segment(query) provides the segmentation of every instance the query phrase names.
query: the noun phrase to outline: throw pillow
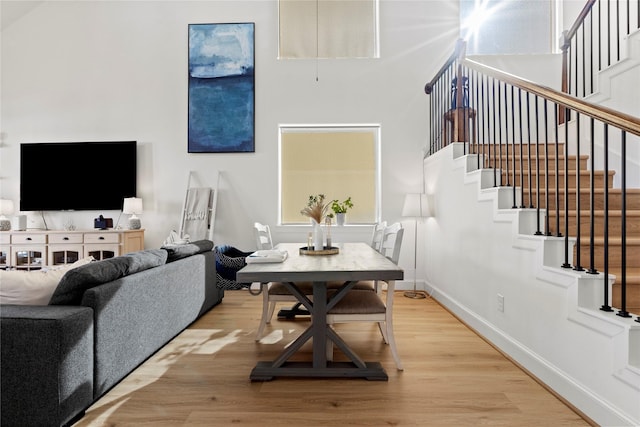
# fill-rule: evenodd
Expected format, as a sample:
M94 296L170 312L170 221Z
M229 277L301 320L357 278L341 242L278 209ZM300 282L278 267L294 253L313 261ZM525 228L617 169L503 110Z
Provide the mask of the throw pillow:
M58 284L64 275L70 270L80 266L85 265L93 261L93 257L88 257L69 264L53 267L47 269L31 271L11 270L10 271L0 270L0 304L33 305L47 305Z
M179 245L165 246L161 248L166 250L168 254L167 262L171 262L194 255L199 253L211 251L213 250L213 242L209 240L199 240L187 244Z
M155 249L136 252L95 262L69 271L60 281L49 301L49 305L80 305L85 290L99 285L116 280L122 277L164 264L166 259L166 251Z

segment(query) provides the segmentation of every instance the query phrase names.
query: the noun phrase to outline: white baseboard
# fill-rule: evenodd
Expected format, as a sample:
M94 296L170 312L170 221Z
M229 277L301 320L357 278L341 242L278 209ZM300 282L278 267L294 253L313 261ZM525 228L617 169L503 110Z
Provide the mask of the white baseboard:
M464 323L518 364L530 374L548 387L579 411L599 424L607 426L637 426L639 422L630 418L616 408L610 405L592 391L587 389L543 358L493 325L438 289L429 286L433 298L456 316Z

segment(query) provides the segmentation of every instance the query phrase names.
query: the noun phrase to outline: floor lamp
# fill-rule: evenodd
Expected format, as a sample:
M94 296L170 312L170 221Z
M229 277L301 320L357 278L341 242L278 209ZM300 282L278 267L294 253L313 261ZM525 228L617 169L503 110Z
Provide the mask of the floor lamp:
M413 290L404 292L404 296L410 298L419 299L426 298L425 293L416 291L417 261L417 239L418 235L417 231L418 219L427 216L428 210L426 194L416 193L408 193L405 197L402 213L402 217L410 217L414 218L414 271Z

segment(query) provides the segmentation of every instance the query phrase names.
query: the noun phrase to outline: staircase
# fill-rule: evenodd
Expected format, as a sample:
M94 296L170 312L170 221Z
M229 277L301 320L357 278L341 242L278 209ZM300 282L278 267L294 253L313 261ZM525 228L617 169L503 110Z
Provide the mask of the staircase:
M579 165L580 193L580 225L579 260L577 250L569 261L571 268L582 268L587 271L605 272L604 242L605 204L605 184L608 188L608 228L609 274L615 276L610 305L618 310L621 306L622 258L621 232L622 226L622 200L620 188L613 188L614 171L609 171L607 178L604 171L596 170L594 174L594 198L593 265L591 265L591 234L590 187L591 173L587 168L589 157L582 154L579 159L574 155L569 155L569 226L568 237L576 238L578 217L576 209L576 165ZM538 207L546 210L548 197L548 231L543 220L541 233L554 236L566 236L564 208L565 201L564 144L557 144L560 155L556 158L556 144L549 144L545 153L544 144L523 147L522 160L520 160L520 144L505 146L494 146L490 161L485 145L483 153L481 146L471 146L470 153L484 154L486 168L498 167L501 171L501 182L510 186L516 185L518 194L523 188L521 208ZM627 312L640 314L640 189L627 189L626 204L627 215L626 220L626 284ZM545 169L548 161L548 187L545 186ZM557 196L555 181L559 181ZM556 177L556 160L558 161L558 173Z
M636 312L630 319L600 310L604 287L604 276L562 267L564 262L565 237L536 235L536 226L545 224L544 210L530 209L528 198L531 194L534 203L546 204L546 193L516 190L516 209L513 202L514 186L494 186L495 180L506 182L507 178L488 159L488 154L469 154L468 145L456 142L426 158L424 163L425 185L428 193L433 195L434 217L425 223L426 253L425 261L427 286L435 299L548 387L588 416L597 425L640 425L640 327ZM611 188L609 204L619 203L617 191ZM581 188L581 205L588 202L589 196L583 196L586 188ZM632 201L629 205L638 204L637 191L633 191ZM598 194L594 206L602 207L602 197ZM555 204L555 193L549 193L549 204ZM523 187L529 189L528 176L526 171ZM568 194L571 205L575 205L575 195ZM581 253L581 263L588 262L588 256ZM556 227L555 216L550 218L550 227ZM558 194L560 205L564 205L564 194ZM560 228L564 230L564 218L560 217ZM525 203L519 203L522 192ZM571 238L569 250L575 247ZM522 156L526 166L528 157ZM510 157L514 146L509 146ZM506 157L501 166L505 169Z

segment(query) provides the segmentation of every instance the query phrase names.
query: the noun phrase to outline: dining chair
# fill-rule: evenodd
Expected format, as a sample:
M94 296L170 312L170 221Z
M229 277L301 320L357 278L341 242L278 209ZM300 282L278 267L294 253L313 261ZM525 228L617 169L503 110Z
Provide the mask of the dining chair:
M374 224L372 236L370 246L380 252L380 247L382 240L385 228L387 227L387 221L382 221Z
M263 308L259 327L256 336L256 342L262 338L266 324L270 323L272 317L278 302L292 302L296 304L285 312L299 315L310 314L305 309L301 309L298 301L286 288L282 283L275 282L260 283L260 291L263 295ZM273 249L273 242L269 226L255 221L254 226L254 234L257 250L264 250Z
M268 283L261 283L261 292L263 296L263 300L262 313L259 326L254 340L258 341L263 338L265 326L270 323L278 303L286 302L295 304L291 308L281 310L277 316L290 319L298 315L309 315L309 313L283 283L279 282L270 282ZM260 224L256 222L254 225L257 245L267 240L266 235L268 235L269 249L273 247L268 226ZM311 282L295 283L300 288L301 292L307 296L312 297L313 293L313 286ZM370 291L376 290L374 281L372 281L368 282L357 283L354 287L354 289ZM334 290L342 286L343 282L330 282L327 284L328 290Z
M389 345L398 370L404 370L397 349L393 329L393 308L395 285L395 281L387 281L386 297L379 286L377 292L363 291L359 289L352 289L330 309L327 315L327 324L332 326L338 323L363 322L376 322L385 343ZM404 230L399 222L386 227L381 246L381 253L396 265L398 262ZM333 344L330 340L327 344L327 360L333 360Z
M255 221L254 226L254 233L256 244L257 250L264 250L273 249L273 243L271 234L269 226Z

